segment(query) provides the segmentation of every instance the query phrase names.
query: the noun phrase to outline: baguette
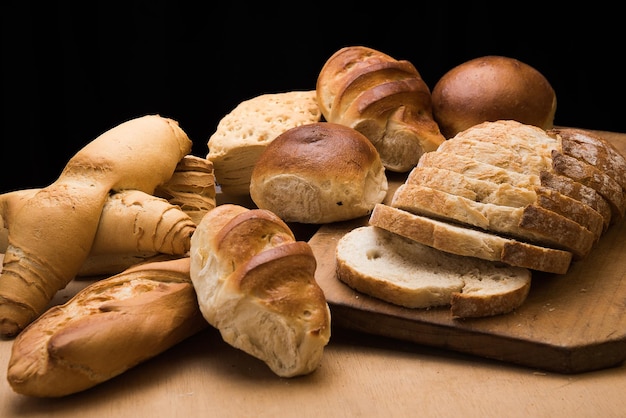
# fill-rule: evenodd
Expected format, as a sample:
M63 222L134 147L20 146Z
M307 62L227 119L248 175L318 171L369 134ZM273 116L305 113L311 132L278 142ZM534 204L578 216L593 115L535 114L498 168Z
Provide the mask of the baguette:
M262 209L247 209L239 205L222 204L206 214L192 237L190 256L191 260L190 276L197 293L199 307L205 319L220 332L225 342L261 360L279 377L292 377L311 373L320 365L324 349L330 339L330 311L323 292L315 280L316 261L310 246L305 242L296 241L292 232L282 220L270 211Z
M100 135L72 157L57 180L50 185L40 190L17 211L8 224L8 246L3 262L3 269L0 275L0 335L4 338L12 338L34 319L41 314L54 295L74 278L89 255L98 226L103 207L111 191L138 190L151 195L157 186L166 182L172 175L179 161L191 151L191 141L175 121L155 115L149 115L125 122Z
M157 355L208 326L199 309L195 292L189 276L189 257L152 262L132 267L122 273L90 284L65 303L50 308L23 330L14 340L8 365L7 378L12 389L19 394L37 397L60 397L83 391L104 382Z
M337 243L336 254L337 278L356 290L393 304L413 309L449 306L453 317L460 318L491 316L508 313L522 305L528 294L531 283L531 273L528 269L503 265L475 258L455 255L430 247L375 226L363 226L348 232Z

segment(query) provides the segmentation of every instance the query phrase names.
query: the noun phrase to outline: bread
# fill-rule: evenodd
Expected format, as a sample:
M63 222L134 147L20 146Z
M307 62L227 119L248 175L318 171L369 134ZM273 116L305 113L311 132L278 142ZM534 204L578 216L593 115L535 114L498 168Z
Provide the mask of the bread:
M398 60L377 50L363 46L348 46L337 51L326 61L319 74L316 84L317 102L326 121L345 125L357 130L366 136L376 148L386 169L395 172L407 172L415 165L424 152L431 151L444 141L437 124L433 119L430 90L415 67L407 60Z
M570 219L591 232L596 239L604 232L605 228L604 218L594 209L582 202L550 188L539 186L525 188L512 185L508 183L500 183L490 180L486 173L480 178L472 177L444 168L417 165L410 173L404 186L408 188L413 185L420 187L425 186L479 203L509 207L509 209L518 208L528 205L535 205L553 212L557 215Z
M598 237L581 225L570 219L557 213L534 204L529 204L517 207L488 203L479 202L465 197L432 188L426 185L410 184L404 184L397 189L391 202L391 206L417 214L423 215L480 228L484 230L526 241L561 249L572 252L578 258L584 258L591 250Z
M454 152L431 152L423 155L417 166L445 169L462 175L466 178L485 180L498 184L537 192L540 187L544 187L576 200L596 211L603 217L605 231L611 221L611 209L607 201L593 189L578 182L568 177L557 174L551 171L542 171L538 173L520 173L491 164L480 161L470 156L461 155Z
M196 290L199 305L205 319L220 331L225 342L261 360L278 376L287 377L309 374L319 367L324 349L330 338L330 311L323 292L315 280L316 261L311 248L306 242L296 241L290 228L272 212L262 209L248 209L238 205L222 204L206 214L192 237L190 256L191 260L190 276Z
M374 209L369 219L369 224L389 231L434 248L454 254L473 257L496 262L502 262L512 266L559 274L566 273L572 260L572 252L531 244L491 233L434 219L426 216L417 215L410 212L383 204L379 204Z
M172 176L164 184L157 186L154 195L165 199L170 203L177 206L188 215L196 225L200 222L204 214L216 206L216 189L213 163L205 158L201 158L193 155L186 155L178 163Z
M480 123L461 132L441 145L436 151L425 154L404 183L397 188L389 203L393 210L378 205L370 217L370 223L446 251L504 262L517 266L555 273L567 271L569 260L586 258L611 221L624 215L619 209L625 194L614 178L619 178L621 160L618 152L600 140L593 141L593 151L583 145L588 142L564 139L555 131L547 132L537 127L510 120ZM533 263L531 254L539 258L549 256L553 261ZM602 201L610 212L596 210ZM475 243L475 249L466 246L470 241ZM486 233L476 238L476 232Z
M270 210L285 221L312 224L320 224L347 220L368 215L376 203L382 202L388 190L388 181L379 154L367 138L354 129L336 123L318 122L290 129L277 137L260 156L253 170L250 183L250 197L259 208Z
M88 256L97 231L103 207L110 193L125 190L137 190L151 195L157 187L171 178L179 161L191 151L192 142L176 121L156 115L148 115L127 121L103 133L80 150L70 159L58 179L50 185L40 190L23 204L8 223L8 245L0 278L0 335L5 338L13 337L42 312L55 294L74 278Z
M306 124L320 121L322 116L316 100L316 94L315 90L263 94L244 101L239 104L228 114L221 119L215 131L210 137L207 144L209 151L206 158L213 163L216 180L222 193L234 196L249 196L249 187L251 174L256 161L267 145L273 141L278 135L291 128Z
M432 89L432 102L433 116L439 126L442 133L447 139L468 128L483 122L510 119L545 129L552 129L556 110L557 103L555 91L543 74L531 66L516 59L504 56L495 56L491 55L475 58L462 63L451 69L440 78Z
M7 379L13 390L20 394L38 397L62 397L94 387L157 355L208 326L199 309L195 292L189 276L189 257L172 260L153 262L135 266L117 275L94 282L79 292L66 303L52 307L35 320L15 338L8 364Z
M348 232L338 241L336 251L337 278L356 290L394 304L414 309L450 306L452 315L458 318L489 316L508 313L522 305L528 294L531 283L531 273L528 269L503 265L471 257L459 256L430 247L375 226L363 226Z

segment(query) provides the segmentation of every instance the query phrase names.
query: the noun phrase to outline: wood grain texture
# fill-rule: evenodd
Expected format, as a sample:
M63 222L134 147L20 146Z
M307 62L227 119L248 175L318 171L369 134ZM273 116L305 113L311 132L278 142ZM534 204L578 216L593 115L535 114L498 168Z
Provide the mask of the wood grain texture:
M626 360L626 221L610 227L586 259L573 262L567 274L559 275L535 272L529 295L524 305L511 314L485 318L460 320L451 318L449 308L423 309L408 309L387 303L353 290L338 280L335 273L335 250L338 239L354 227L368 223L366 217L354 221L325 225L309 240L318 261L316 278L324 290L333 315L333 324L363 332L401 339L413 342L560 373L578 373L615 366ZM626 156L626 135L602 132L604 137L615 145ZM389 199L393 192L405 179L391 176Z

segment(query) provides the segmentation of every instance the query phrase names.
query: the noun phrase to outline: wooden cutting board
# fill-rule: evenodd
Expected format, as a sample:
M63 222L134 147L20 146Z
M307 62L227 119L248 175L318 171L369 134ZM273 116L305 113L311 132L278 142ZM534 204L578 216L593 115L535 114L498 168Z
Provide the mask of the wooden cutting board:
M367 223L367 218L322 226L309 241L318 261L316 278L326 295L331 310L333 325L378 335L395 338L558 373L580 373L619 365L626 360L626 222L612 226L605 234L590 255L583 260L574 262L566 274L558 275L534 272L531 290L523 306L509 314L485 318L460 320L452 318L448 308L426 309L410 309L392 305L353 290L338 280L335 273L335 250L338 239L353 228ZM615 144L622 154L626 156L626 135L602 132L605 138ZM388 198L404 179L390 177L390 190Z

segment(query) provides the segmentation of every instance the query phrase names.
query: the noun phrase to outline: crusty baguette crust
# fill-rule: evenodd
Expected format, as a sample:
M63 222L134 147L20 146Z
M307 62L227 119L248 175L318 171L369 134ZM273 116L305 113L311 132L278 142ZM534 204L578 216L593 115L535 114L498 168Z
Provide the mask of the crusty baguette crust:
M338 279L358 291L390 303L410 308L432 308L440 306L450 306L452 316L459 318L492 316L510 312L520 306L525 300L531 286L531 273L528 269L508 266L476 258L456 255L435 249L381 228L370 226L363 226L350 231L338 241L336 251L336 267Z
M437 249L459 255L476 257L487 260L503 262L512 266L522 267L534 270L562 274L567 272L573 256L571 252L539 246L507 238L490 233L448 223L415 214L383 204L379 204L374 209L369 220L369 224L385 229Z
M17 336L14 342L8 366L7 378L13 390L24 395L40 397L59 397L83 391L118 375L140 363L153 357L208 326L199 309L195 292L189 276L189 257L171 260L151 262L135 266L117 275L93 283L82 290L66 303L51 308L34 321Z

